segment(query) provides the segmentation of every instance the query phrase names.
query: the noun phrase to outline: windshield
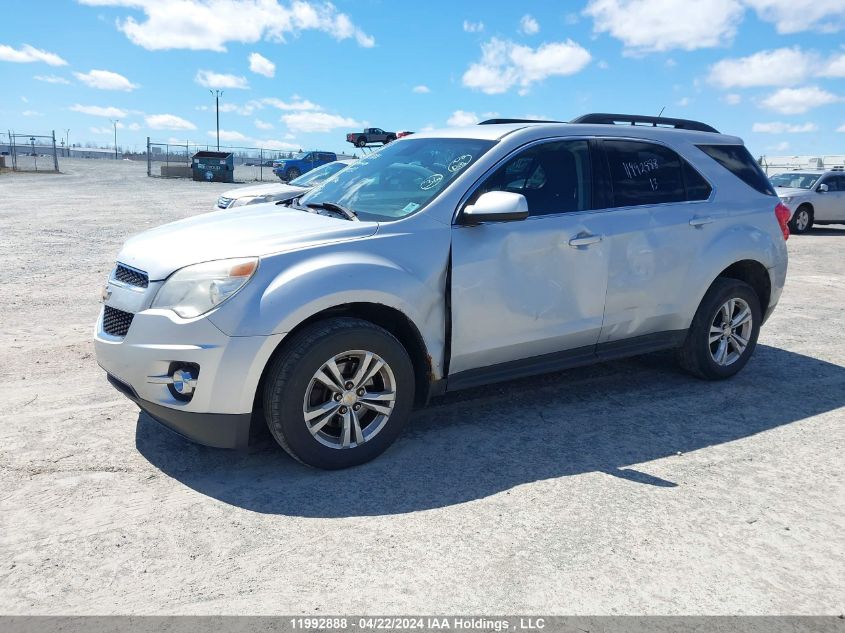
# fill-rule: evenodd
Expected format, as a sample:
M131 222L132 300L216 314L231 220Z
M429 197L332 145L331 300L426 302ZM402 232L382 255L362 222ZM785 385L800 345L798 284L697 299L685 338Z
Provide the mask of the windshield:
M459 175L494 145L493 141L474 139L427 138L405 140L389 144L371 155L356 161L346 169L305 195L301 200L301 204L330 202L341 205L355 212L362 220L391 221L403 218L421 209L431 201Z
M786 173L778 174L770 178L771 183L776 187L781 188L792 188L811 189L820 177L820 174L804 173L792 173Z
M312 187L320 184L349 165L339 161L335 161L312 170L301 176L295 179L291 180L288 184L301 187Z

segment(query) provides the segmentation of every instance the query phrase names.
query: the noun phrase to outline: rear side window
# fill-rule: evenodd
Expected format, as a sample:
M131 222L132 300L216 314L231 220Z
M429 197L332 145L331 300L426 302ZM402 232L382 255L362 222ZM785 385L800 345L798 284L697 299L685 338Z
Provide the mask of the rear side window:
M687 162L683 160L683 174L686 193L686 199L690 201L696 201L707 200L711 193L712 189L708 182Z
M678 202L686 200L684 181L684 162L678 154L663 146L646 142L619 140L605 140L603 144L608 162L613 190L614 207L618 207Z
M777 196L767 177L748 151L744 145L697 145L701 150L755 190L766 195Z

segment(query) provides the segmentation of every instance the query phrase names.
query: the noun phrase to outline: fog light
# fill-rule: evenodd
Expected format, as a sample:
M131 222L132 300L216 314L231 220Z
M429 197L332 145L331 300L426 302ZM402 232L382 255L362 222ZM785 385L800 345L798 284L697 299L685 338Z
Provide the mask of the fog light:
M180 363L175 362L170 365L168 374L156 376L147 376L147 382L155 384L162 384L167 385L168 389L173 397L179 400L187 402L191 399L196 388L199 372L199 366L194 363Z

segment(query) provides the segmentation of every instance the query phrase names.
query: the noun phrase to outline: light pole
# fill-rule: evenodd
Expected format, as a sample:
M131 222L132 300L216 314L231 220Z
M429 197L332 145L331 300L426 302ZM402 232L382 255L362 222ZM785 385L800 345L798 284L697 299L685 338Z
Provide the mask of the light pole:
M33 135L31 138L30 136L31 147L32 149L31 154L34 158L34 162L36 171L37 171L37 154L35 151L35 138Z
M65 145L67 149L67 157L70 157L70 150L69 135L70 129L66 129Z
M117 125L120 121L116 119L111 121L113 123L114 129L114 140L115 156L115 160L118 160L117 134Z
M223 92L222 90L211 90L210 88L209 92L215 96L216 114L216 122L217 144L217 151L220 152L220 137L219 114L219 99Z

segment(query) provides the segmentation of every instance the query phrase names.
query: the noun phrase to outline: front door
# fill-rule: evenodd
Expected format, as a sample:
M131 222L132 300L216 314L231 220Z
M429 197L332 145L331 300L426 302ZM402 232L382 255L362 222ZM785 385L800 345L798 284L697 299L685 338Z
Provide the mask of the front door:
M467 203L470 204L485 191L512 191L526 196L530 217L521 221L488 222L475 226L454 225L452 236L452 334L450 374L556 353L592 356L601 328L607 280L608 248L597 228L592 199L592 172L588 142L583 139L541 143L517 153L483 182Z

